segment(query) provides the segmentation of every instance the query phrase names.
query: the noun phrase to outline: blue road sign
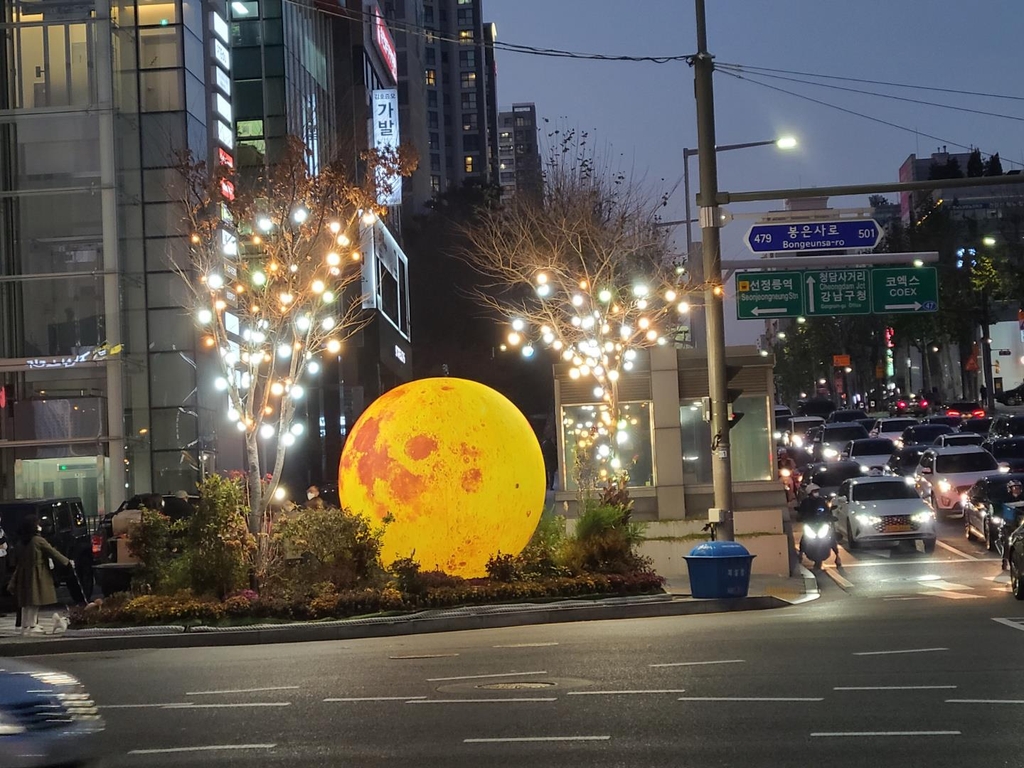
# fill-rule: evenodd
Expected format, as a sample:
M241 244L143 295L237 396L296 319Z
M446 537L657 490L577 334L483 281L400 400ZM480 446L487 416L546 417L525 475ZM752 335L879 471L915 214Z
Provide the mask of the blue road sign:
M756 224L751 227L745 239L748 248L754 253L769 253L805 251L810 252L851 249L864 249L873 248L881 241L882 229L874 219L844 219L846 220L794 222Z

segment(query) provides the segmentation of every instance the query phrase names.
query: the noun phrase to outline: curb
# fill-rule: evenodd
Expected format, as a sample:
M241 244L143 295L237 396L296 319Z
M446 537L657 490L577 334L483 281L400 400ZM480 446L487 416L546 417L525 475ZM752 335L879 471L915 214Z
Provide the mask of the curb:
M215 647L356 639L560 623L637 618L646 618L768 609L789 606L791 602L769 595L735 599L683 600L665 600L607 605L577 604L558 606L518 606L516 611L456 616L397 617L393 620L379 619L372 623L362 620L236 628L220 631L211 629L169 632L158 634L121 634L66 637L46 641L30 640L0 644L0 656L27 656L145 649Z

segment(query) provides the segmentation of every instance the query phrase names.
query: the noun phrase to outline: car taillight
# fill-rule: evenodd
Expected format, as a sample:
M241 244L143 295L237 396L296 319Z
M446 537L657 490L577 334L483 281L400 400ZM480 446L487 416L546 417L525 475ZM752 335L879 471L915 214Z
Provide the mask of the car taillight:
M897 406L900 408L905 408L907 404L905 401L898 401Z
M98 557L102 554L104 539L103 535L98 533L91 536L91 541L92 553L94 557Z
M946 415L949 416L957 417L961 416L960 412L952 409L948 409Z
M920 406L923 407L927 407L929 404L927 400L921 400L920 402Z
M973 411L972 416L976 417L977 418L981 418L985 416L985 411L980 409L978 410Z

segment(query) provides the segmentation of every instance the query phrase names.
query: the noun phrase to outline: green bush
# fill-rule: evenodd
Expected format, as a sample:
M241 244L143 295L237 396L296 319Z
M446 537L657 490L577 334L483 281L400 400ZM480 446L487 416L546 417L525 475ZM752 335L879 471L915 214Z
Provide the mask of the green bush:
M491 557L486 564L486 572L491 579L497 582L510 583L525 580L525 573L523 560L521 556L500 553Z
M577 521L574 536L566 542L563 552L563 563L572 573L609 573L624 574L649 570L650 562L636 553L636 548L643 539L644 526L631 520L629 507L618 504L587 501Z
M184 553L182 567L188 574L194 594L212 594L222 599L227 595L249 585L249 578L255 546L255 539L249 531L243 489L240 482L210 474L199 487L199 500L189 521L183 542Z
M284 543L283 549L292 555L281 567L285 570L277 575L280 581L289 582L293 590L303 592L311 585L323 582L331 584L338 591L381 585L385 574L380 559L382 529L373 529L363 517L342 509L325 507L299 510L281 518L276 526L274 536Z
M530 541L519 556L524 574L528 577L545 577L565 575L566 571L562 563L562 555L566 541L565 517L546 512L542 516Z

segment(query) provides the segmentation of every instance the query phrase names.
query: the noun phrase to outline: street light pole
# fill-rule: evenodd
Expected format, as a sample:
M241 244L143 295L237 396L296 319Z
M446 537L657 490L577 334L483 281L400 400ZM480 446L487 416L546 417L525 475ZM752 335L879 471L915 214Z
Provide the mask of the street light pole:
M697 52L693 59L695 86L700 187L699 211L702 233L703 281L705 285L704 304L707 332L707 357L709 386L713 485L716 514L709 511L709 518L717 517L719 537L725 541L733 538L733 499L729 431L723 290L721 268L720 237L721 216L717 204L718 186L713 87L713 59L708 51L705 0L695 0L697 39Z

